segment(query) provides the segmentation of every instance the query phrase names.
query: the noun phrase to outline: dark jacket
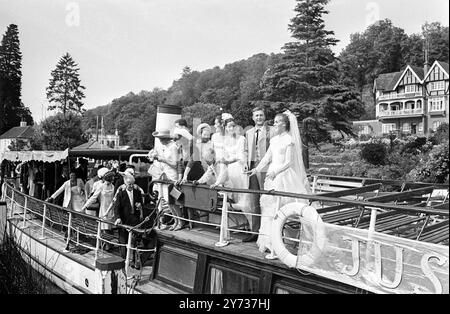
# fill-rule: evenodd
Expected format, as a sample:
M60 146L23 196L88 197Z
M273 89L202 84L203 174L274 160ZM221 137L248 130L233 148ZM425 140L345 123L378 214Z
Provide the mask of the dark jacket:
M125 187L120 187L117 192L114 198L113 211L114 209L114 220L120 218L123 224L127 225L134 226L138 224L140 220L140 212L134 205L134 213L132 213L132 208L128 194ZM143 204L142 194L138 189L134 188L133 191L133 196L134 204L139 203Z

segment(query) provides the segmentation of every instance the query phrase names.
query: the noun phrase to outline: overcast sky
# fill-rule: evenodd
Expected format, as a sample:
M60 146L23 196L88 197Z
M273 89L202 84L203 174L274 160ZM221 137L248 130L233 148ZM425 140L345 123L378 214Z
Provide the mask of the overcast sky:
M34 119L39 122L49 112L45 112L47 104L45 90L49 82L50 74L63 54L68 51L78 64L82 83L86 88L86 109L106 104L131 91L151 90L156 87L167 89L179 76L183 67L187 66L199 71L247 58L257 53L279 53L282 46L291 39L287 26L294 14L295 0L95 0L66 1L62 0L0 0L0 35L4 34L8 25L13 23L18 25L23 58L22 67L22 101L31 109ZM335 49L338 54L348 42L351 33L362 32L370 24L379 19L390 18L395 25L404 29L408 34L420 32L421 25L426 21L440 21L445 27L449 25L449 0L332 0L327 8L331 12L325 17L326 29L334 31L337 38L341 41Z

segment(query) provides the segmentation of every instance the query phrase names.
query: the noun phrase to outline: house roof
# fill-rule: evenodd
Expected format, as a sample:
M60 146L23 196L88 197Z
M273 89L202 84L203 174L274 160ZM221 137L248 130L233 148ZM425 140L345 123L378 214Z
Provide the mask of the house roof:
M0 136L0 139L30 139L33 137L34 133L34 128L30 126L25 126L27 127L14 127L9 130Z
M420 78L418 79L423 80L425 76L426 73L424 73L424 69L420 67L412 66L409 67L416 73L416 75Z
M398 84L408 69L411 69L420 81L423 81L425 77L425 73L423 68L414 66L406 66L402 71L389 73L381 74L376 78L375 82L377 90L384 91L394 91L397 87Z
M448 75L449 73L449 64L444 62L438 61L436 62L439 63L443 69L447 72Z
M395 72L383 74L381 74L376 78L375 82L377 90L384 91L389 91L393 90L393 88L398 80L399 80L403 72L404 71L400 72Z
M108 146L104 144L103 145L100 143L94 140L95 141L90 141L86 143L84 143L78 146L73 148L71 151L76 151L95 150L114 150Z
M447 76L449 75L449 64L441 61L435 61L431 67L430 68L428 72L425 77L426 80L428 77L432 72L435 66L438 66L446 72Z

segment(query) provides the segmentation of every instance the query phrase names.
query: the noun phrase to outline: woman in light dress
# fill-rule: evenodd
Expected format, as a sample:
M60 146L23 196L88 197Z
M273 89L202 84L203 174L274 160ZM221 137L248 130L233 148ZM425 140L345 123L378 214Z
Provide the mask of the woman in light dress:
M98 200L100 204L99 211L99 218L107 220L111 220L115 214L108 208L112 205L112 203L114 196L114 186L112 183L115 175L114 171L109 171L103 175L103 180L97 182L103 182L97 186L92 195L86 202L83 209L85 210L88 208ZM105 231L113 229L113 225L105 223L101 223L101 230Z
M63 207L79 212L84 212L83 208L85 200L85 187L83 181L77 177L75 172L70 172L69 180L64 183L48 200L53 200L57 197L64 192Z
M247 190L249 187L249 179L246 174L247 168L247 163L246 138L242 136L237 125L233 119L230 118L224 121L224 127L225 133L223 143L223 157L221 160L227 167L228 176L233 188ZM245 213L254 213L255 211L255 199L251 194L245 193L233 193L234 209L238 209ZM250 231L252 228L252 216L248 214L246 216L249 223Z
M214 125L215 133L212 134L211 139L212 144L215 152L216 158L217 159L219 160L223 158L223 151L224 143L223 145L224 137L224 132L223 121L222 116L217 116L214 121ZM232 118L232 116L227 114L222 114L227 118Z
M264 186L264 190L272 190L302 194L311 194L311 189L303 162L302 155L302 143L296 118L293 114L288 111L282 114L277 114L274 121L274 127L277 134L270 141L270 145L265 155L257 167L249 172L249 175L254 175L262 170L265 166L269 165ZM265 257L271 259L277 258L273 253L272 244L270 238L271 230L274 216L278 207L277 197L269 195L262 195L260 199L261 213L261 225L257 242L260 251L263 252L269 251L271 253ZM279 207L292 202L302 202L307 203L307 200L297 199L293 198L281 197Z

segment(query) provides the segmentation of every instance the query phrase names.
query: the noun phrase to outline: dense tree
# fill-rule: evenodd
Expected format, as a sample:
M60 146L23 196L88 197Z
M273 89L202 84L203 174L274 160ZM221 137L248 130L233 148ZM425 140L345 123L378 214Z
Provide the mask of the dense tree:
M362 93L363 87L367 84L373 84L374 79L380 74L384 73L400 71L405 63L402 55L406 52L405 46L408 42L408 38L403 29L394 26L388 18L377 22L368 27L364 32L360 33L352 34L350 43L343 51L340 55L341 66L342 68L341 74L343 78L356 87Z
M437 60L449 63L449 27L443 27L438 21L433 23L425 23L422 27L422 35L424 39L428 41L429 56L429 60L430 64Z
M47 92L47 98L50 104L47 110L53 110L58 109L62 111L64 117L70 113L82 113L86 110L83 108L83 99L85 96L83 91L85 87L81 85L78 72L79 70L78 66L70 55L67 52L59 61L55 69L51 73L51 77L49 85L46 90Z
M71 113L66 113L65 117L62 112L55 115L49 117L42 122L42 147L46 150L64 150L68 148L73 148L87 141L83 136L83 132L81 126L81 116Z
M286 44L283 48L285 52L280 63L276 65L264 76L263 87L263 92L265 99L276 103L278 112L288 108L297 116L303 129L304 143L306 147L310 141L316 143L325 139L331 139L331 132L335 130L347 134L353 134L350 121L359 117L363 111L358 94L343 85L339 73L338 62L331 49L337 42L332 31L326 31L322 15L329 13L323 8L329 0L298 0L295 9L297 14L291 21L289 28L295 41Z
M183 108L182 113L183 118L185 118L188 124L188 127L192 129L194 125L194 122L207 123L213 126L215 117L221 114L221 108L217 105L211 104L197 103L191 106ZM199 119L196 122L195 119ZM195 132L195 130L192 131Z
M7 28L6 32L3 37L0 46L0 135L13 127L18 126L21 120L25 120L30 125L34 124L29 109L22 104L21 99L21 81L22 75L21 71L22 55L20 49L20 45L18 29L17 25L11 23Z
M97 123L97 117L103 117L104 123L104 128L106 133L114 133L117 128L120 136L120 145L128 145L136 149L152 149L154 140L152 134L155 129L156 121L156 108L160 105L166 104L167 92L160 89L155 89L150 92L146 91L142 91L138 94L130 93L124 96L114 100L106 106L98 107L94 109L86 111L83 117L83 128L95 138L95 130Z

